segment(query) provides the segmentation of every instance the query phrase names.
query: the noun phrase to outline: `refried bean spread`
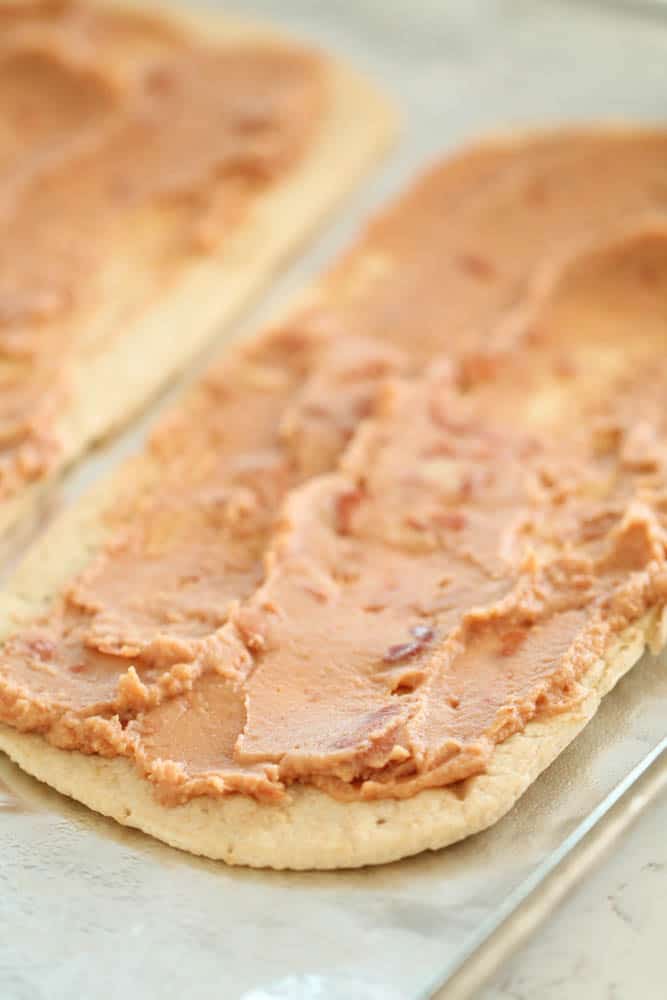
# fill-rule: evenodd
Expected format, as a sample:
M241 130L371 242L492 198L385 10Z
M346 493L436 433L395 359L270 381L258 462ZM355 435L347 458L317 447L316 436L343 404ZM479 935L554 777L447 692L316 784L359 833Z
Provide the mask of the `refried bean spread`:
M484 772L496 745L533 720L577 708L584 680L627 626L665 607L667 587L667 132L567 131L478 146L434 168L369 228L302 310L274 329L227 354L153 436L142 464L146 472L108 515L108 540L39 619L4 642L0 673L0 719L21 730L38 732L58 747L133 759L166 805L234 792L279 801L294 783L309 784L341 799L400 798Z
M187 263L212 251L245 218L254 198L299 161L321 116L324 95L319 59L296 49L243 40L214 47L151 14L69 0L11 0L0 4L0 502L52 467L61 447L52 425L67 398L73 347L85 351L112 336ZM103 324L98 310L105 304L118 311Z

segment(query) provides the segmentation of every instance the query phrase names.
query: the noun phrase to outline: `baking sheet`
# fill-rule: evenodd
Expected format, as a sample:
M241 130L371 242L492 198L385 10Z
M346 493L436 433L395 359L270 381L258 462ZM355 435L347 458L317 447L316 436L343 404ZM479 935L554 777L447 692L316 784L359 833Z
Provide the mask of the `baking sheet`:
M500 922L514 919L510 913L586 835L594 846L603 839L588 831L629 777L657 748L665 733L666 661L647 657L611 694L590 726L495 828L437 854L354 873L283 874L232 869L186 856L94 815L26 777L0 756L0 995L17 1000L42 1000L94 995L102 1000L121 998L319 998L323 1000L427 997L475 954ZM349 209L238 331L249 330L346 243L367 213L434 155L489 127L592 118L661 120L667 95L667 20L589 4L524 0L469 0L465 3L358 0L352 5L312 0L253 0L236 6L245 16L257 13L336 50L384 83L402 105L405 123L403 142L382 171L349 204ZM69 502L93 479L138 445L159 407L116 443L87 461L65 484L61 502Z

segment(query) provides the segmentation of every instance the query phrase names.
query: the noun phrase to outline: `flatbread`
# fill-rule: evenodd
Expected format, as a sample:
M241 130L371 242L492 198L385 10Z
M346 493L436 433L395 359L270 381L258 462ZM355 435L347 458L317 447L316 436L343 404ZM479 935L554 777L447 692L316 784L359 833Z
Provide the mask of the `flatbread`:
M61 472L88 448L125 423L192 360L213 337L224 333L267 284L272 275L303 244L323 219L377 161L397 132L396 116L389 102L367 81L346 66L328 58L324 62L330 96L328 115L301 164L254 201L249 219L238 227L220 249L187 267L182 274L150 308L123 327L123 332L106 341L100 351L82 356L73 368L73 389L66 408L55 428L64 443L57 466L49 475L0 504L0 544L11 527L28 514ZM115 0L114 6L154 11L213 41L255 40L289 45L281 35L263 27L204 11L186 14L159 3L145 3L140 0ZM172 334L187 329L187 336Z
M23 734L0 724L0 747L25 771L102 814L146 832L172 846L232 864L281 869L331 869L385 863L430 849L435 850L489 827L509 811L521 794L576 736L596 712L602 698L641 657L647 644L656 653L667 644L667 612L656 608L622 634L608 652L580 679L587 695L570 711L533 720L520 732L495 747L487 772L450 787L423 791L408 800L339 801L311 787L292 786L282 802L268 806L248 797L200 798L176 807L164 807L154 798L150 783L139 776L132 762L55 749L38 735ZM10 590L0 595L0 641L16 628L16 620L28 622L47 609L55 592L87 563L107 538L103 512L119 501L125 487L154 474L153 460L147 453L128 464L121 475L101 484L83 502L66 512L36 545L13 579ZM325 278L302 296L306 304L335 293L336 283ZM364 256L352 253L352 278L363 280ZM492 145L505 145L500 137Z
M664 618L659 627L654 613L626 631L610 652L581 682L589 691L577 709L547 720L529 722L524 730L496 747L488 772L449 788L423 791L409 800L369 802L340 802L313 788L293 788L286 802L269 806L238 794L224 799L195 799L178 807L164 807L154 799L150 786L127 760L95 757L53 748L38 736L20 733L0 724L0 747L25 771L63 793L126 826L135 827L172 846L230 864L293 870L351 868L394 861L427 850L437 850L489 827L509 811L521 794L579 733L596 712L602 698L641 657L648 642L656 652L665 644Z
M284 801L271 806L237 794L222 799L196 798L181 806L165 807L155 799L150 783L139 776L132 762L120 758L110 759L54 748L38 735L22 733L0 723L0 746L23 770L61 792L124 825L137 828L172 846L230 864L295 870L350 868L390 862L427 850L436 850L491 826L510 810L516 801L594 716L603 696L639 661L647 645L657 654L667 643L667 608L660 614L656 609L625 631L599 662L580 681L588 693L574 710L528 723L523 731L496 745L488 771L454 786L422 791L411 799L341 802L312 787L292 787ZM127 464L122 475L99 485L78 507L68 510L31 551L13 580L11 589L0 596L0 640L15 629L17 620L29 621L49 605L53 593L85 565L104 541L107 531L101 514L119 499L125 484L147 471L141 456Z

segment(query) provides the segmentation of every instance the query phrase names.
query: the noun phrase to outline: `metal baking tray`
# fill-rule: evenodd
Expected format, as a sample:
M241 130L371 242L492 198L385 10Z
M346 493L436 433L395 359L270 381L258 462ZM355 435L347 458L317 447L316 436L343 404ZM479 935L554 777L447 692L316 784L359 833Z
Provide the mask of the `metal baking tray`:
M624 826L665 781L665 722L667 660L647 657L615 689L588 728L493 829L443 851L375 869L337 873L279 873L232 869L180 853L92 813L25 776L0 754L0 995L11 1000L42 1000L94 996L102 1000L208 998L324 1000L408 1000L432 996L469 996L486 972L528 932L591 861L615 844ZM489 128L597 118L661 120L667 95L667 20L655 14L587 3L508 0L470 0L460 3L359 0L353 4L330 4L320 0L238 0L236 12L265 18L341 54L381 82L402 107L405 134L388 163L350 202L338 221L235 332L250 331L349 241L364 217L430 158ZM139 445L152 421L177 390L171 389L133 429L80 465L66 480L55 505L71 502L87 485Z

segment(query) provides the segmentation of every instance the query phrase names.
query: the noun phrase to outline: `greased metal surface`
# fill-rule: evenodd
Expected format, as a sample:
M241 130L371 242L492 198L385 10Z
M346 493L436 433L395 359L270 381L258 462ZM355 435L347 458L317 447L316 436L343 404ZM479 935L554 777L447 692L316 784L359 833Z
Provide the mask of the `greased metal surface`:
M305 996L421 996L514 887L555 847L662 734L660 699L665 693L664 668L646 661L607 700L596 721L496 830L440 855L373 872L336 876L277 876L222 872L218 866L195 862L122 831L49 793L7 765L4 779L19 800L38 810L39 819L24 816L11 830L3 857L8 888L0 905L12 907L11 965L6 981L17 996L51 996L93 988L117 995L179 995L190 980L192 961L199 963L198 995ZM618 32L601 14L538 4L518 12L510 4L476 4L465 12L440 14L435 5L423 7L430 24L409 34L402 9L360 7L347 23L303 4L303 17L318 38L337 43L371 70L383 67L412 108L408 142L385 175L379 191L388 189L423 157L492 123L605 114L614 96L614 112L658 114L664 67L660 37L651 23L633 33L634 51L643 72L615 82ZM46 894L53 927L69 916L68 940L38 935L42 913L28 902ZM595 37L595 66L573 73L570 63ZM350 220L310 258L310 270L355 224ZM264 963L257 962L257 934L270 943ZM488 34L476 38L474 16L484 12ZM148 942L161 956L156 966L142 962ZM91 464L69 484L72 491L97 469ZM499 93L505 75L514 76L516 86ZM299 28L298 5L294 4L290 24ZM95 958L85 954L84 942L95 945ZM422 960L418 969L410 959L418 948ZM234 926L225 922L232 910L237 916ZM292 288L305 271L292 273Z

